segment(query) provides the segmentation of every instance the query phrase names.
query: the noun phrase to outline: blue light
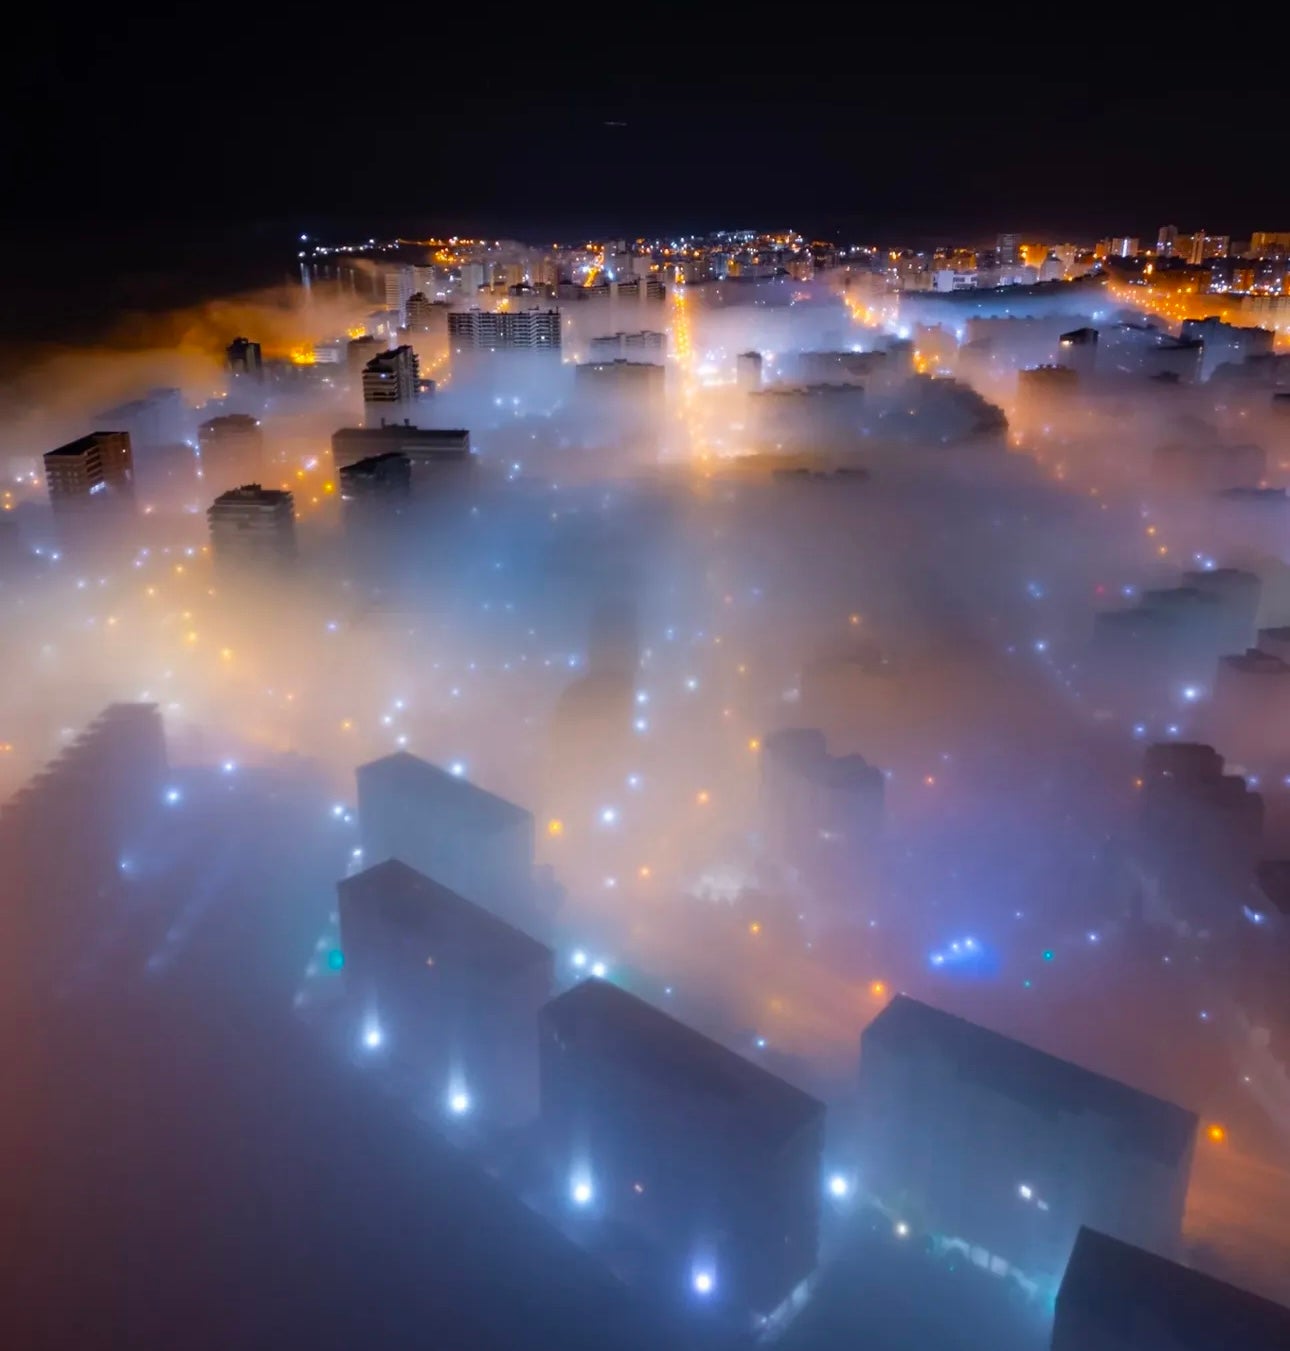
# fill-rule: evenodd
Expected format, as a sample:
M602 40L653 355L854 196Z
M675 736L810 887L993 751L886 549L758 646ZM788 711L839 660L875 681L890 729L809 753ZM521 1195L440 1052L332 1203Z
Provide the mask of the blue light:
M692 1287L696 1294L706 1297L711 1295L715 1288L715 1278L713 1272L707 1268L698 1268L692 1274Z

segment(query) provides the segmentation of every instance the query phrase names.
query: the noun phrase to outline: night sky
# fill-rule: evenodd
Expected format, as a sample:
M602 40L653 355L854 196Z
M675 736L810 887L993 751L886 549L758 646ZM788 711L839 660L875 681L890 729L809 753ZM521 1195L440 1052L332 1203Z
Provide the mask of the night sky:
M1273 80L1247 61L1214 62L1199 32L1035 20L1010 29L999 9L968 10L950 19L892 11L877 28L867 15L757 18L692 10L535 9L494 16L404 8L217 6L188 11L108 10L77 26L51 11L31 17L32 37L10 45L4 95L20 135L5 137L6 174L25 210L9 229L95 226L142 237L158 227L277 226L326 231L330 222L368 229L509 233L532 238L778 224L845 239L971 242L1008 227L1090 237L1113 231L1149 235L1165 220L1236 235L1290 226L1290 194L1274 147L1278 113Z

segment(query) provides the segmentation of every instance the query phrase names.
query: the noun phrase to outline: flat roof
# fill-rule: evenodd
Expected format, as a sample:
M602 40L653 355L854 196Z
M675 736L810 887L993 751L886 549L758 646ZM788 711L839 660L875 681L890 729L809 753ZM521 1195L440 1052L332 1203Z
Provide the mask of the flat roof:
M1084 1226L1079 1233L1056 1300L1056 1333L1068 1317L1087 1333L1089 1321L1122 1344L1148 1347L1166 1345L1179 1351L1211 1351L1218 1347L1240 1348L1244 1351L1282 1351L1290 1345L1290 1308Z
M626 1066L677 1091L720 1102L748 1131L763 1136L771 1144L788 1138L823 1115L824 1105L808 1094L609 981L592 978L547 1002L540 1016L567 1043L592 1056Z
M501 830L532 823L532 816L527 810L478 786L466 778L458 776L406 751L400 751L357 767L356 773L361 787L364 780L422 796L438 808L450 801L463 814L470 814L491 829Z
M1124 1146L1172 1166L1182 1161L1192 1143L1198 1123L1196 1113L903 994L897 995L864 1031L861 1045L880 1044L899 1054L935 1052L953 1063L962 1077L1003 1096L1010 1097L1040 1115L1089 1113L1108 1121Z
M356 907L387 925L422 939L436 964L452 962L480 971L501 972L521 970L553 959L553 951L533 938L403 862L391 858L337 884L342 904Z
M98 430L87 434L61 446L53 449L45 453L44 458L57 457L79 457L99 446L101 437L112 435L118 435L123 433Z

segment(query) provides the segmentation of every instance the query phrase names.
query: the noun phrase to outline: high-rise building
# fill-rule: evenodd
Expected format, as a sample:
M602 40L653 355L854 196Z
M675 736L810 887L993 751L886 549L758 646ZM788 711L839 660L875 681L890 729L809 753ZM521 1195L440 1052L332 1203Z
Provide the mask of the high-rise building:
M417 291L409 297L406 306L406 327L410 332L423 333L430 331L435 307L423 292Z
M1160 257L1165 258L1175 256L1179 234L1177 225L1167 224L1159 228L1156 247L1157 253Z
M404 267L396 267L385 272L383 280L386 310L395 311L402 318L414 288L411 269Z
M1016 233L1002 233L997 236L996 245L996 261L999 266L1016 266L1023 261L1021 256L1022 236Z
M537 1018L554 985L554 955L550 949L477 905L397 859L389 859L337 884L346 990L359 1021L359 1043L415 1070L419 1081L430 1085L446 1115L509 1122L533 1119L538 1107Z
M658 1253L663 1278L700 1303L713 1302L739 1312L772 1313L813 1273L817 1258L824 1109L820 1102L608 981L593 978L556 997L540 1013L541 1135L568 1207L599 1214L643 1238Z
M0 902L5 918L0 973L38 988L73 963L121 913L111 903L115 892L134 874L140 846L156 811L165 807L166 748L160 712L153 704L118 704L107 707L74 742L0 809Z
M369 425L378 426L386 422L400 422L413 414L419 394L419 361L411 345L402 345L372 358L364 367L362 385L366 417Z
M1230 236L1210 236L1203 229L1188 237L1178 239L1179 247L1185 242L1187 246L1187 261L1193 265L1198 265L1209 259L1227 257L1230 245Z
M557 309L544 310L490 311L473 309L448 314L449 345L455 353L495 351L547 351L559 354L561 347L561 312Z
M643 330L638 332L620 332L590 339L588 349L591 362L604 362L622 358L634 361L664 361L668 336L663 331Z
M1254 356L1270 356L1273 351L1275 335L1272 330L1255 327L1229 325L1217 317L1211 316L1203 319L1183 319L1181 326L1181 338L1188 340L1200 340L1204 345L1201 367L1201 379L1208 379L1222 364L1239 364Z
M737 387L744 391L753 391L761 388L762 378L762 354L757 351L740 352L736 358Z
M119 429L129 433L132 451L137 456L146 449L156 449L182 441L185 431L185 411L181 391L173 386L150 389L145 395L94 414L94 425Z
M1252 233L1250 245L1250 254L1255 257L1273 257L1290 253L1290 231L1261 231Z
M207 511L213 555L217 562L250 564L282 561L294 558L296 551L293 498L291 492L262 488L257 482L232 489L220 495Z
M264 471L263 454L263 439L260 420L248 414L227 414L210 419L199 425L198 439L203 475L208 487L221 488L257 481Z
M129 433L122 431L96 431L46 453L43 458L46 482L51 504L55 511L63 511L98 502L128 505L133 501L133 459Z
M337 471L358 461L394 452L406 457L417 477L432 471L448 470L467 472L474 466L469 431L465 429L421 428L398 423L375 427L338 429L331 437L334 464Z
M575 390L581 397L594 399L619 396L640 398L645 406L657 408L663 403L665 368L657 363L616 358L609 361L600 361L578 364L575 369Z
M407 456L397 451L388 451L341 466L338 473L342 501L359 501L406 498L411 492L411 466Z
M395 857L491 912L527 927L532 919L534 828L532 814L468 781L461 765L445 769L401 751L357 768L360 832L364 861L369 865Z
M1136 237L1111 237L1107 242L1107 248L1108 256L1124 258L1135 257L1140 251L1140 240Z
M254 342L244 337L238 336L226 349L226 365L231 374L238 375L259 376L262 372L261 346L258 342Z
M1087 1226L1081 1229L1055 1301L1051 1351L1228 1351L1281 1351L1290 1344L1290 1309Z
M1082 1224L1091 1224L1167 1253L1178 1246L1198 1122L1189 1111L901 994L896 996L862 1034L857 1108L859 1164L873 1191L901 1226L963 1242L979 1263L1000 1274L1013 1270L1041 1284L1060 1279Z

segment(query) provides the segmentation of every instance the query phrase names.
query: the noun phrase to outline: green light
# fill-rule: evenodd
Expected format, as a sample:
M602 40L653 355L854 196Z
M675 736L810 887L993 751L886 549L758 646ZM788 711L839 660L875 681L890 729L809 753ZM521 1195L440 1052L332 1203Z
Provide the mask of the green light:
M1044 950L1042 956L1045 961L1052 961L1054 956L1053 950Z
M1024 988L1028 989L1032 987L1032 982L1030 979L1026 979L1023 983Z
M328 967L334 971L338 971L343 968L345 960L343 952L338 949L334 949L329 952L327 960Z

